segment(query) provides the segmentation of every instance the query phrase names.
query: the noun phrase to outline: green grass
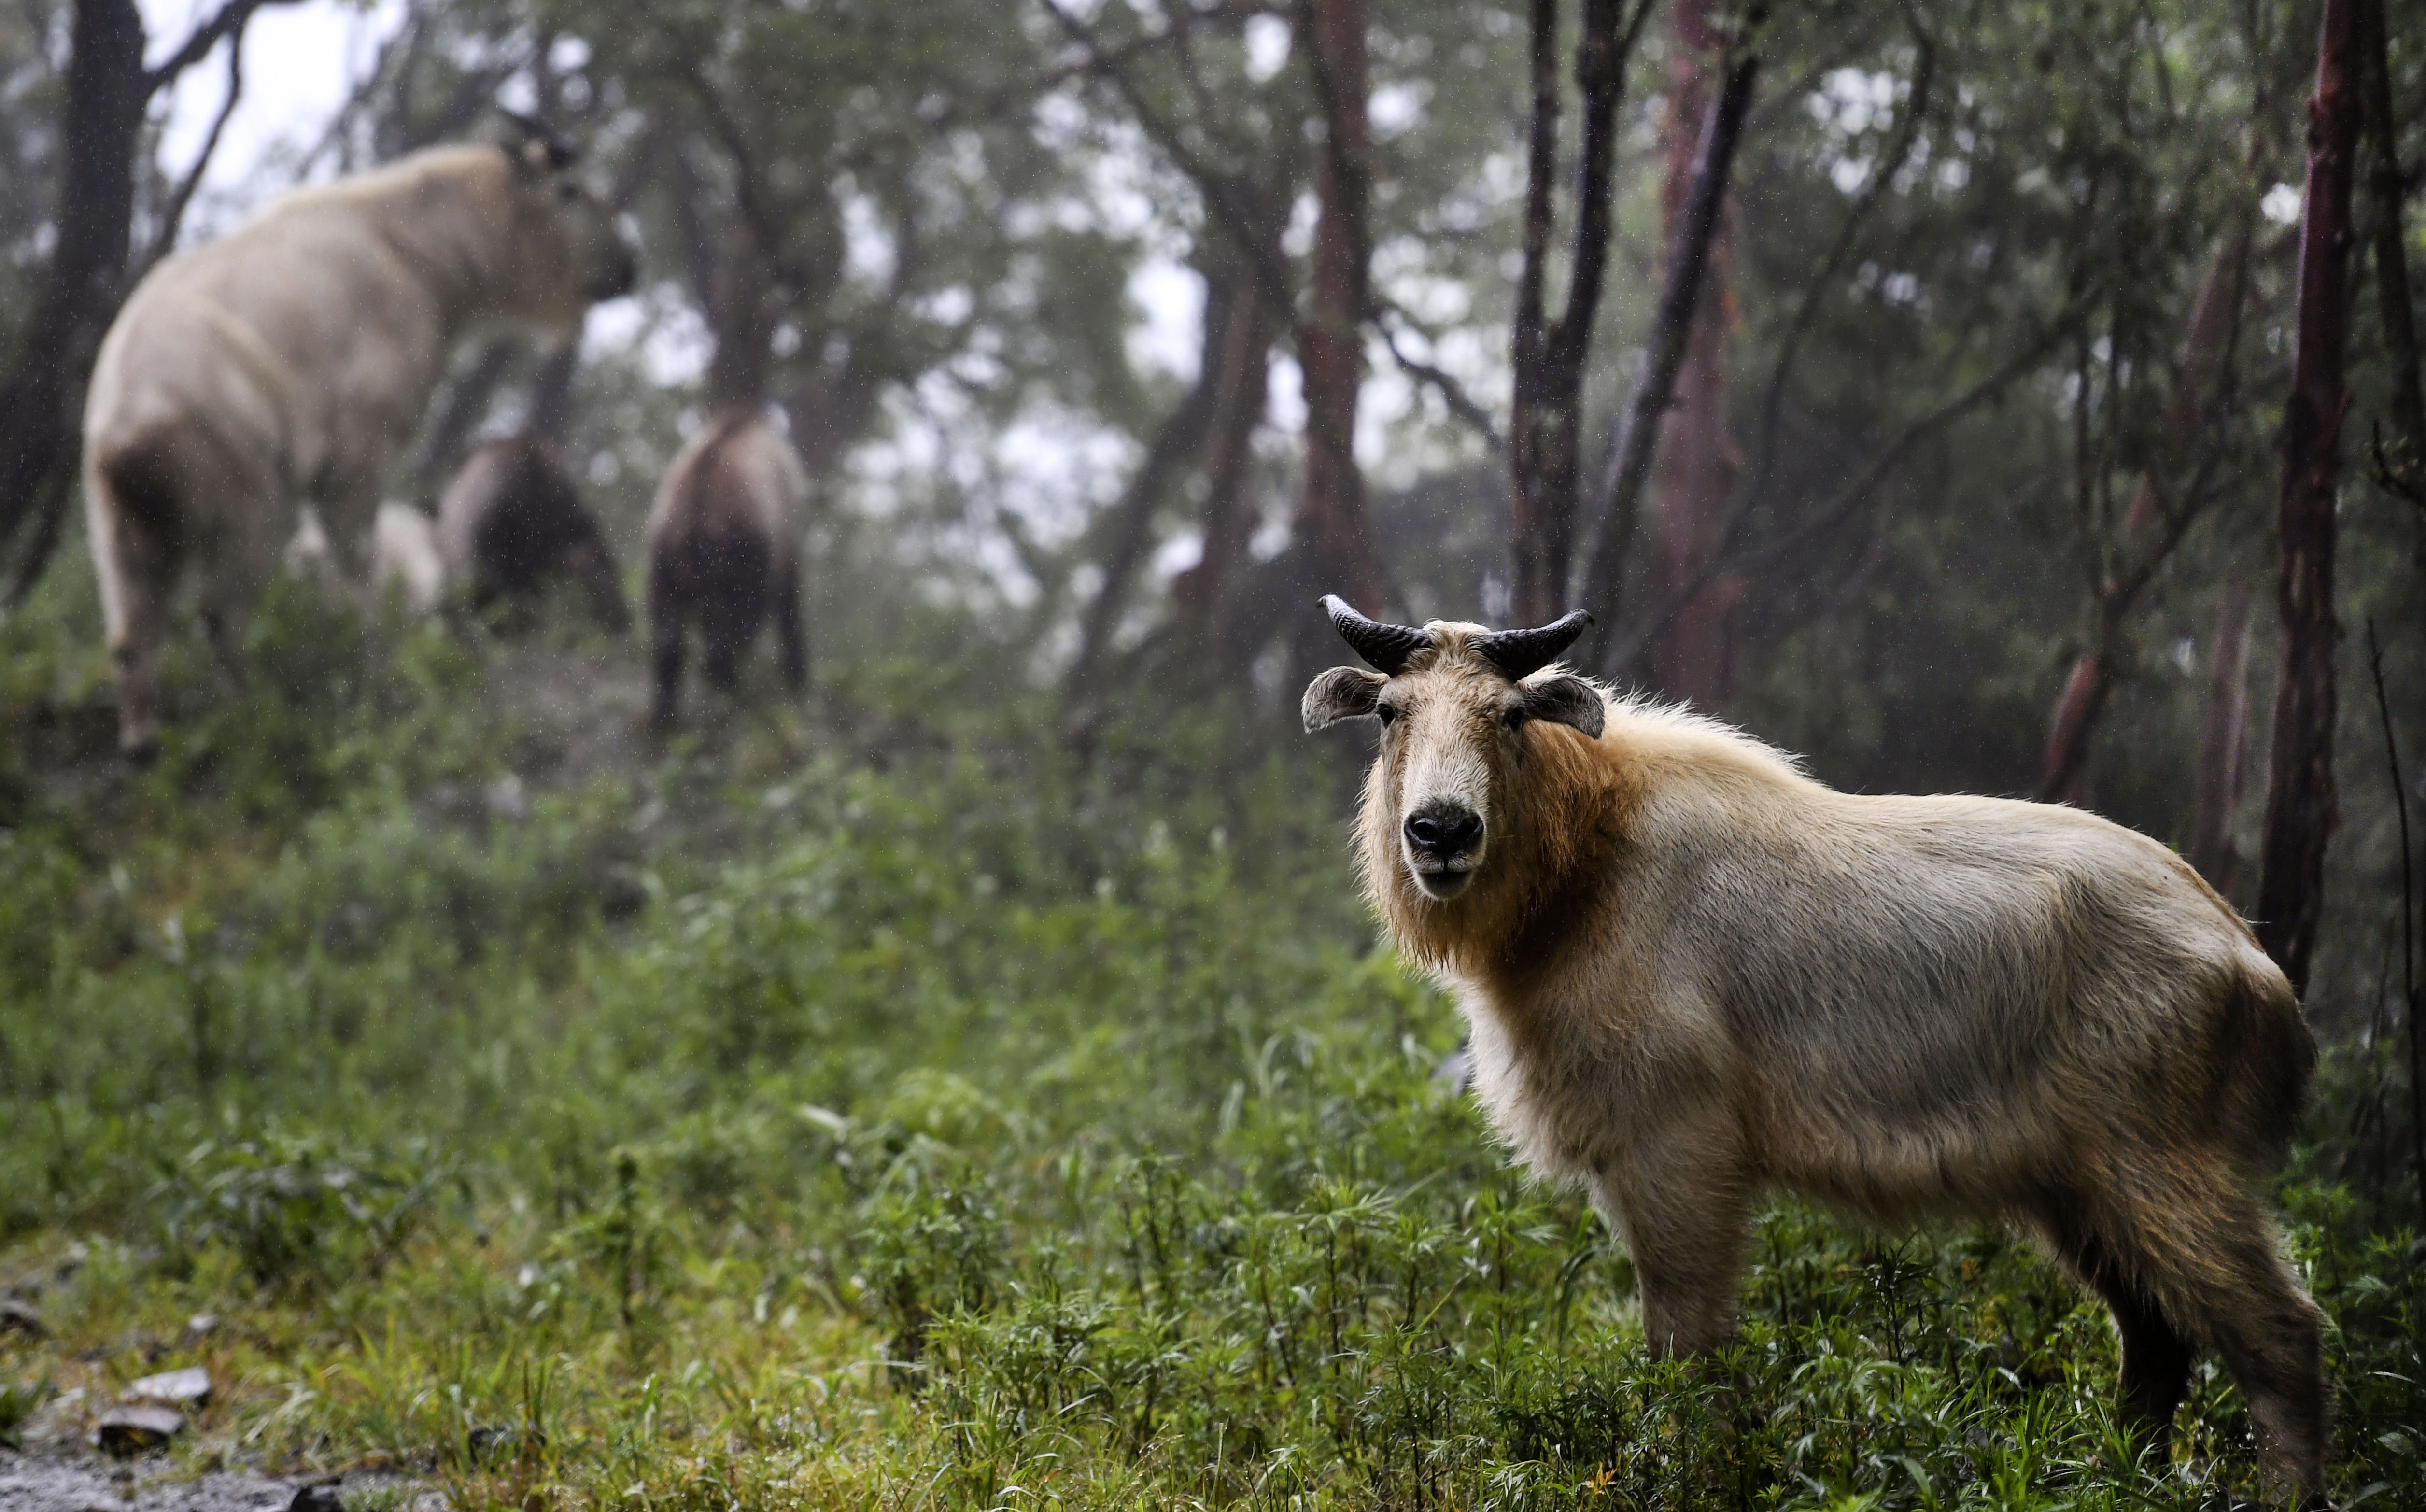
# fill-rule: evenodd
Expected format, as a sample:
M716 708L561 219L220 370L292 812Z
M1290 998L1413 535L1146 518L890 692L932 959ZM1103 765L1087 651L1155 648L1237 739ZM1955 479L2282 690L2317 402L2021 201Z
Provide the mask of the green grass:
M654 761L574 781L530 780L526 811L486 802L537 737L480 696L501 650L424 627L376 638L287 593L258 630L264 675L238 699L182 660L179 719L160 767L132 778L116 770L85 609L64 600L0 630L0 1277L34 1290L50 1339L0 1338L0 1388L111 1390L153 1368L205 1362L224 1388L180 1455L324 1470L385 1464L433 1477L463 1506L2221 1507L2256 1494L2246 1416L2227 1378L2203 1366L2172 1461L2135 1457L2111 1420L2115 1351L2104 1317L2028 1250L1993 1232L1866 1236L1789 1204L1762 1218L1738 1348L1690 1365L1646 1358L1625 1256L1580 1200L1509 1170L1471 1108L1431 1076L1459 1032L1449 1006L1373 946L1341 844L1352 775L1218 702L1138 708L1083 760L1061 750L1051 705L982 658L829 669L818 712L740 715ZM2341 1503L2426 1507L2421 1268L2402 1196L2336 1141L2387 1075L2382 1055L2337 1055L2285 1196L2291 1244L2330 1316Z

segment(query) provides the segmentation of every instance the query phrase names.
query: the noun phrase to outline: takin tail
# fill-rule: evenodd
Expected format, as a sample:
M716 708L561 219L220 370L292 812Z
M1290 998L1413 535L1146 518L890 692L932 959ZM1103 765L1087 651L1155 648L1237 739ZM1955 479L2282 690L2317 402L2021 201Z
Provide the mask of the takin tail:
M2278 1163L2298 1125L2317 1062L2317 1049L2295 993L2279 969L2262 958L2241 966L2215 1019L2210 1103L2223 1133L2238 1154L2254 1165L2270 1168Z

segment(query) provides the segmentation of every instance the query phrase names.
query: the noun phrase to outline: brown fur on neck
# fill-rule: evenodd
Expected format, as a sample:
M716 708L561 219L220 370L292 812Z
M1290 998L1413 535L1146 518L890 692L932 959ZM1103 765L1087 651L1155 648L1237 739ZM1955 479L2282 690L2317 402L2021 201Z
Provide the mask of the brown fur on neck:
M1534 721L1522 728L1520 761L1508 775L1504 827L1480 871L1462 894L1444 902L1418 889L1401 863L1397 800L1381 755L1367 771L1357 825L1356 854L1361 880L1396 949L1426 969L1474 980L1524 972L1536 952L1537 936L1600 891L1641 792L1641 778L1628 765L1620 733L1612 728L1596 740L1564 725ZM1407 673L1448 671L1452 662L1472 661L1471 675L1496 678L1499 675L1464 652L1469 627L1434 624L1437 648L1416 654Z

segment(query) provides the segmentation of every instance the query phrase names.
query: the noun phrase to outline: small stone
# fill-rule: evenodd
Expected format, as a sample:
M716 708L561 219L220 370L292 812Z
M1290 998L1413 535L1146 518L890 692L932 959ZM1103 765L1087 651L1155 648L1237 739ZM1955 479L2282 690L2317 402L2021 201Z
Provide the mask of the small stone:
M48 1338L48 1330L41 1322L38 1310L29 1303L14 1297L0 1298L0 1333L19 1333L36 1339Z
M165 1407L133 1406L116 1408L103 1416L96 1427L95 1442L104 1452L121 1456L129 1456L164 1446L186 1427L186 1419L180 1412Z
M188 1320L186 1331L188 1340L198 1341L217 1332L222 1321L216 1313L202 1312L195 1315Z
M142 1377L132 1383L121 1394L121 1401L149 1402L180 1406L206 1404L213 1392L213 1383L206 1370L201 1367L189 1367Z
M287 1508L287 1512L343 1512L343 1501L339 1482L331 1480L307 1485L298 1488Z

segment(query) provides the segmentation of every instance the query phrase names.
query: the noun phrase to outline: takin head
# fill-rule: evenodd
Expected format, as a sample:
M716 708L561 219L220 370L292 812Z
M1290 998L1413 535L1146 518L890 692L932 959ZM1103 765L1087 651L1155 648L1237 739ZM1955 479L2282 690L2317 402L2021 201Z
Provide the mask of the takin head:
M588 304L630 293L638 278L637 256L619 225L618 212L578 175L579 149L536 119L501 110L516 130L516 140L500 145L510 167L508 210L511 245L518 250L514 275L522 303L544 325L575 330Z
M1339 666L1318 675L1304 692L1301 714L1309 732L1350 718L1374 717L1382 725L1379 754L1368 780L1368 823L1385 812L1397 818L1395 856L1425 897L1443 902L1464 893L1491 857L1495 833L1512 821L1512 784L1522 761L1526 724L1538 721L1569 726L1597 740L1607 719L1604 696L1595 685L1561 670L1541 674L1594 622L1580 610L1539 628L1490 631L1478 626L1436 621L1418 628L1367 620L1336 596L1325 595L1323 607L1342 637L1375 671Z

